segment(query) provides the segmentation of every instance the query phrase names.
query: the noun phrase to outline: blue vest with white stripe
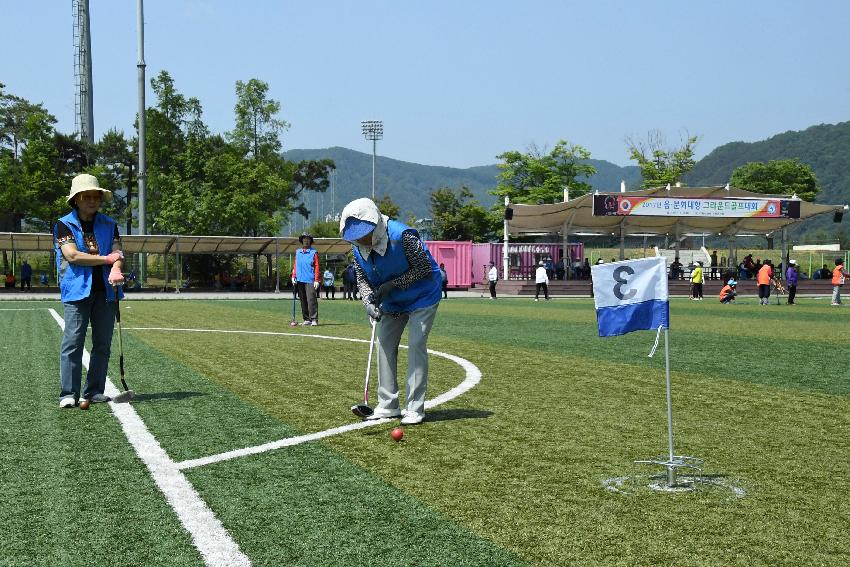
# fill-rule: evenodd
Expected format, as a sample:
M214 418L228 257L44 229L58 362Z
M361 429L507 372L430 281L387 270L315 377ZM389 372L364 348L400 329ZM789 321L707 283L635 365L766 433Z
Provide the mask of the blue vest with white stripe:
M381 284L391 280L406 272L410 267L403 249L402 234L406 231L412 231L419 237L415 230L398 221L390 220L387 225L388 243L385 254L381 256L374 251L364 260L357 246L353 246L354 257L363 270L372 288L377 289ZM437 265L423 241L423 247L431 265L431 273L429 277L415 282L406 289L395 288L383 299L380 306L382 310L391 313L409 312L438 303L442 296L442 279Z
M67 261L56 241L59 227L54 227L54 246L56 254L57 276L60 288L62 302L71 302L88 298L91 293L92 283L93 267L74 264ZM98 213L95 217L93 225L94 234L98 247L98 254L107 255L112 251L116 222L108 216ZM89 253L85 243L81 223L76 210L72 211L58 220L63 223L69 228L74 238L78 251ZM108 282L108 265L104 265L102 273L107 301L114 301L114 293L112 287Z

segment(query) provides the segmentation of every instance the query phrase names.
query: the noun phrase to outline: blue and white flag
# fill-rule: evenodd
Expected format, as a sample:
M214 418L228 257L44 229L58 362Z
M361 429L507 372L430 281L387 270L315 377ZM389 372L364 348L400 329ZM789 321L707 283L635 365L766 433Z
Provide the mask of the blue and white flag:
M669 301L665 258L660 257L593 265L591 270L599 336L603 337L620 335L638 330L652 330L669 327Z

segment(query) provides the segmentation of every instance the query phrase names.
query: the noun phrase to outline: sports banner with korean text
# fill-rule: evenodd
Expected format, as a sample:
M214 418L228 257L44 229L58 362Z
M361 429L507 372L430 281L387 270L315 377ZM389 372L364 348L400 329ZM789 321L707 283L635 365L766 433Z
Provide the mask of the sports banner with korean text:
M665 257L648 258L593 265L591 269L599 336L603 337L620 335L639 330L655 330L660 327L669 328L669 300Z
M670 197L615 195L601 195L594 195L593 204L593 216L657 216L735 218L800 218L800 199L766 198L716 198Z

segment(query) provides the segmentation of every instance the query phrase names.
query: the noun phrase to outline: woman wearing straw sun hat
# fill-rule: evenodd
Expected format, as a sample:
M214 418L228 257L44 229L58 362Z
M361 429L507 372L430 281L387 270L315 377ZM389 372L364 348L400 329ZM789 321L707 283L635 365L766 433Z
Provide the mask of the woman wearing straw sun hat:
M54 242L59 283L64 310L65 327L60 350L60 408L74 407L82 399L97 403L110 401L104 392L115 317L115 286L122 284L124 280L121 270L123 255L120 250L120 240L116 222L111 218L98 212L102 204L112 200L112 193L100 187L95 176L82 173L73 179L67 202L73 210L58 220L54 227ZM92 350L85 391L81 392L82 358L87 328L90 323L92 328Z

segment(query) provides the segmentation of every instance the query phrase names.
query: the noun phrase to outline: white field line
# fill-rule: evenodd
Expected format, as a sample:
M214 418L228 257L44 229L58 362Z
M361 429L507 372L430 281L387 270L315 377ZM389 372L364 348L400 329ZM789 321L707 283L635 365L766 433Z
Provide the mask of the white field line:
M251 560L243 554L236 543L212 511L201 498L184 475L160 445L130 404L117 404L109 402L113 413L119 421L126 436L140 458L148 468L155 482L191 537L194 545L201 554L206 564L210 566L251 566ZM119 391L108 377L105 393L110 396L118 395ZM49 312L64 331L65 322L52 307ZM88 369L90 358L89 351L83 350L83 365Z
M204 457L183 461L176 464L179 469L183 470L282 448L364 428L387 423L391 419L381 419L353 423L314 433L287 438L255 446L238 449ZM465 393L481 381L481 371L470 361L453 355L429 349L427 353L445 358L461 366L465 372L465 378L459 385L436 397L426 401L425 408L429 409L449 401ZM298 333L256 331L201 329L189 329L142 327L134 327L127 330L136 330L217 333L223 333L302 337L368 343L369 340ZM400 347L407 348L404 344Z

